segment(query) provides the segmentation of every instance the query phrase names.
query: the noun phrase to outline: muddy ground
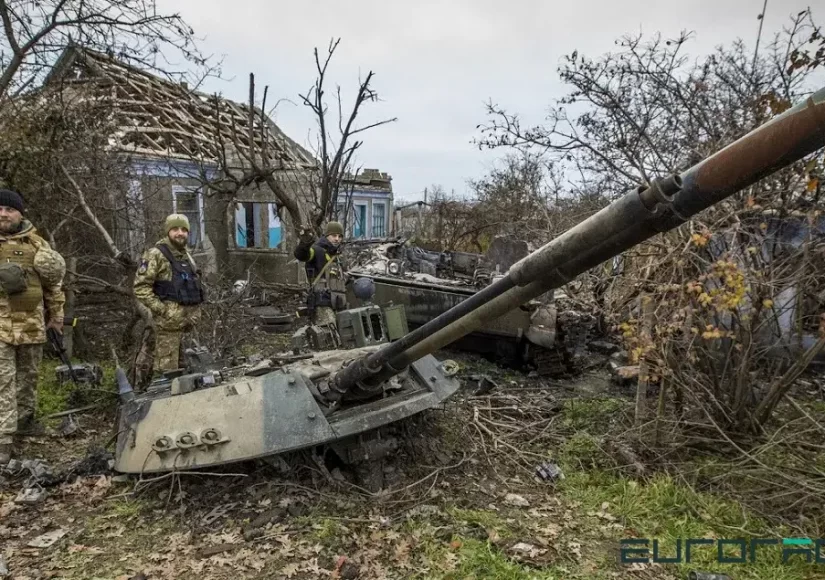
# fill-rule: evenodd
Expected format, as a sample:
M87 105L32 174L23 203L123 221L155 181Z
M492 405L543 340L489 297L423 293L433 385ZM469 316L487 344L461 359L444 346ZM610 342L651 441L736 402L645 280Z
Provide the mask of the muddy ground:
M136 478L120 476L106 469L105 448L112 449L114 410L106 408L74 415L79 428L71 437L60 434L61 420L51 421L48 435L27 440L21 452L25 458L42 458L56 475L74 470L64 481L43 487L45 498L33 504L15 502L25 478L6 476L0 482L0 553L10 578L134 579L339 578L542 578L546 579L611 578L685 578L686 569L656 564L624 564L619 561L619 540L653 531L662 519L686 517L660 511L627 469L609 473L582 461L584 433L604 434L632 408L632 392L612 385L605 370L596 368L571 381L552 381L501 368L471 355L441 351L437 357L458 360L465 386L444 408L423 414L408 424L404 447L384 464L385 488L376 494L359 487L346 471L303 454L228 466L205 473ZM816 570L781 567L735 578L815 578ZM565 477L547 481L536 478L536 467L547 461L560 467ZM674 483L658 481L655 497L677 489Z

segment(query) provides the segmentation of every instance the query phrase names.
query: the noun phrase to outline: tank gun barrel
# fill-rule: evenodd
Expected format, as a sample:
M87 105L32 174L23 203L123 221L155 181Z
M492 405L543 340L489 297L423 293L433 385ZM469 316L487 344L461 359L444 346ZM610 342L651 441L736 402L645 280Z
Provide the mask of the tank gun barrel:
M330 385L337 393L359 396L380 388L380 383L401 371L412 362L482 327L510 310L574 279L579 275L657 234L674 229L696 214L780 169L825 146L825 86L805 100L681 173L658 179L645 186L639 186L513 265L505 276L402 338L346 366L333 376Z

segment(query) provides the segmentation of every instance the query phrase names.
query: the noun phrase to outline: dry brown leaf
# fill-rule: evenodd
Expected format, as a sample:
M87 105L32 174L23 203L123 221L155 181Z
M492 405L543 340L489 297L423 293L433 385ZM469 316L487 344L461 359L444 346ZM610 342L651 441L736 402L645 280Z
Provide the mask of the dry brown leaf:
M409 564L411 548L409 541L403 540L397 544L396 544L394 552L394 559L395 563L406 568Z
M298 564L292 563L281 568L281 573L285 575L289 578L297 574L299 568Z

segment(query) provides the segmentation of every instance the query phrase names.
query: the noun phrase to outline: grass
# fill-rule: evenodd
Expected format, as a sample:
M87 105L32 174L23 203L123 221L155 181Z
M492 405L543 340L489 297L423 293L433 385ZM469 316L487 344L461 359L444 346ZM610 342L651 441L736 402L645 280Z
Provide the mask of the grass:
M40 366L37 389L37 416L40 418L72 408L92 404L108 396L107 392L116 393L115 368L111 363L104 363L100 365L103 373L102 384L96 387L88 387L84 385L76 385L70 381L60 384L56 375L56 368L63 364L59 361L47 359L42 362Z
M563 414L563 426L576 430L586 430L590 432L604 432L609 426L611 421L616 415L630 406L627 400L613 398L582 398L565 400Z
M580 401L565 406L565 424L576 428L577 432L563 445L559 455L566 477L557 487L566 500L581 505L583 512L598 512L618 522L624 529L610 539L617 543L624 538L648 538L651 557L654 539L658 540L659 558L676 557L677 539L682 541L681 563L685 561L685 543L687 539L739 539L766 538L779 539L798 535L785 528L771 526L762 519L749 513L738 503L716 495L696 492L688 483L663 474L643 483L610 472L599 458L604 457L592 432L602 433L607 416L626 405L625 401L594 400ZM781 548L772 546L759 547L755 563L717 563L717 543L709 547L699 546L691 549L691 563L667 564L668 568L685 577L690 570L720 572L738 580L800 580L812 578L825 578L825 565L805 562L802 556L795 556L783 563ZM738 548L731 547L722 552L733 558L739 554ZM708 468L718 468L717 462L709 462Z

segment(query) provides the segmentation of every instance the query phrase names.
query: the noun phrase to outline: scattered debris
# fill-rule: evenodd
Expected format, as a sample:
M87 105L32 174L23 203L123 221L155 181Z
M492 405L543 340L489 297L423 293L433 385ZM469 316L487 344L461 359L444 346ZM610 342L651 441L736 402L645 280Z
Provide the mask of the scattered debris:
M20 504L28 504L33 505L39 503L45 498L47 494L45 490L39 487L27 487L20 491L13 502Z
M111 472L114 466L114 458L111 452L102 447L97 446L93 446L88 449L86 456L72 465L65 471L61 475L59 480L64 481L73 477L78 477L96 475L102 475Z
M251 377L261 376L268 373L272 371L273 367L273 362L269 359L264 359L247 370L244 374L247 376L253 376Z
M79 363L73 363L71 368L67 365L61 365L56 367L55 372L58 383L62 385L71 382L92 386L98 386L102 383L103 375L102 369L97 364Z
M207 558L230 551L240 548L243 545L239 543L225 543L217 545L208 546L198 551L197 557L201 559Z
M612 379L618 384L622 386L626 386L634 384L638 380L639 372L639 365L614 366L615 362L611 361Z
M543 481L549 481L564 480L564 475L559 466L554 463L549 462L539 465L536 469L536 474L539 479Z
M101 404L92 404L86 406L70 409L63 411L51 414L44 417L46 419L50 419L63 417L90 410L98 408Z
M12 459L5 468L5 472L14 477L18 477L24 474L28 474L23 487L31 487L43 485L52 485L58 482L58 480L53 473L51 468L46 462L41 459L30 459L24 460Z
M529 502L522 496L516 494L508 493L505 497L505 504L518 507L529 507Z
M291 331L296 318L293 314L285 313L276 307L270 306L259 306L250 309L250 314L256 317L256 321L260 326L261 330L268 333L283 333Z
M588 348L592 351L596 353L607 355L611 355L619 351L620 347L614 343L606 341L600 340L595 340L597 341L592 341L588 344Z
M67 534L66 530L60 528L41 535L28 542L26 546L36 548L46 548L51 546Z
M75 434L76 434L79 429L79 427L72 414L64 416L58 431L65 437L70 437Z
M226 516L230 511L238 505L237 501L232 503L217 506L210 511L207 515L202 518L202 525L206 526L210 525L219 519Z
M491 391L499 389L499 385L488 376L486 375L472 375L467 379L476 383L477 386L472 396L478 396L485 395L491 392Z
M4 578L8 576L9 575L9 571L8 566L4 557L1 553L0 556L0 578Z

